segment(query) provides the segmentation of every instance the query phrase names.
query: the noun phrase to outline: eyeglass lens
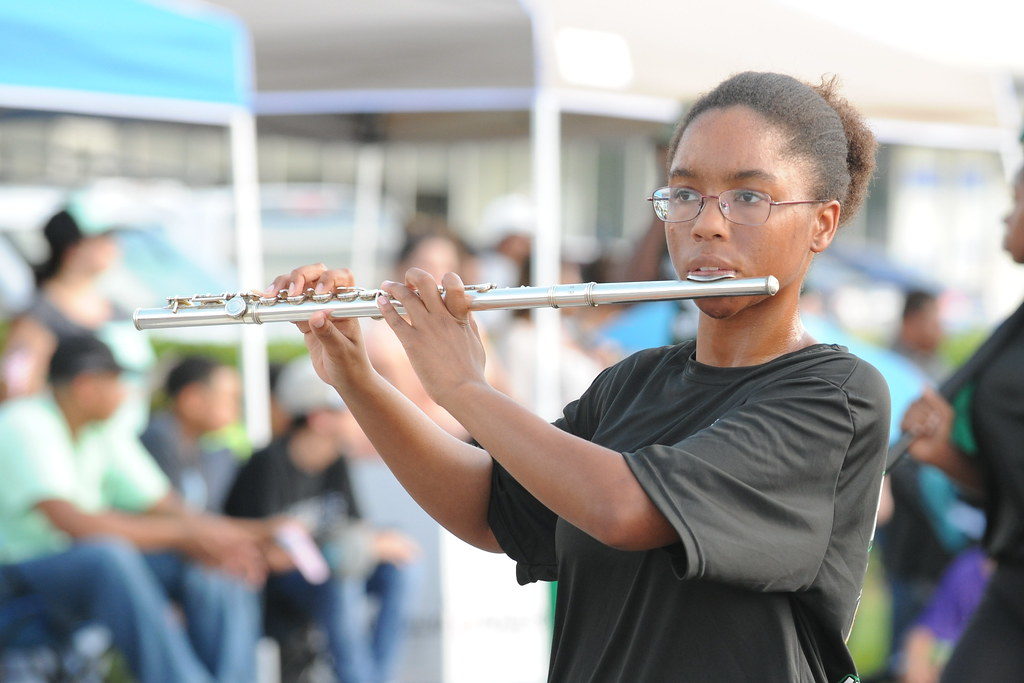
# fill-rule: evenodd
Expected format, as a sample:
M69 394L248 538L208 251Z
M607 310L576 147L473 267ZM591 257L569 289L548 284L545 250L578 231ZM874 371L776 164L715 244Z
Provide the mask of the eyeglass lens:
M771 210L771 198L764 193L750 190L739 189L722 192L718 197L717 202L725 218L734 223L745 225L761 225L767 221ZM700 212L704 201L700 193L688 188L661 188L653 194L652 201L657 217L665 222L683 222L695 219ZM706 201L711 202L716 200L710 196Z

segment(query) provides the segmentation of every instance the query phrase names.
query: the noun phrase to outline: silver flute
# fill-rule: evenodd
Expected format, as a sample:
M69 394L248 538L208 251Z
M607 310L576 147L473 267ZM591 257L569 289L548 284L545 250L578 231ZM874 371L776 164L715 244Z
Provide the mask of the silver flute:
M168 298L166 307L137 309L132 316L137 330L217 325L304 321L320 311L327 311L332 318L366 317L381 318L375 299L383 290L354 287L342 287L332 292L318 293L311 289L293 296L283 289L275 297L243 292ZM526 309L547 307L558 308L716 297L774 295L779 289L778 280L772 276L736 279L633 282L629 283L583 283L536 287L499 288L492 284L466 285L472 311ZM398 312L405 313L400 303L392 299Z

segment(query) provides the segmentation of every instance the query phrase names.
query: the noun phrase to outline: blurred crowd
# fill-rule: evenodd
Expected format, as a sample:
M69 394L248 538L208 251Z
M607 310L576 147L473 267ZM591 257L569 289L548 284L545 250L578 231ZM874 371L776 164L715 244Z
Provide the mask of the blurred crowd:
M31 305L8 323L0 363L0 679L16 681L65 676L102 681L114 668L143 681L255 681L259 641L276 640L283 680L388 681L396 675L411 589L409 574L421 551L403 529L376 527L364 514L350 466L375 454L336 392L319 380L305 355L271 368L273 441L255 452L230 435L239 420L242 378L234 367L210 356L180 351L157 358L146 336L132 329L128 314L100 293L97 282L118 258L116 233L62 210L42 229L51 254L37 269L37 289ZM892 611L887 680L933 682L981 595L992 566L977 547L985 522L974 501L936 468L908 461L888 478L879 515L878 548ZM562 319L560 404L576 399L602 369L636 350L678 342L695 335L697 314L690 302L660 302L620 307L566 308ZM447 271L459 272L465 282L529 283L532 217L522 206L488 244L474 249L438 218L411 220L389 277L399 280L410 266L425 269L438 279ZM491 384L527 404L533 399L534 362L532 317L519 312L497 311L479 315ZM937 292L910 291L888 346L937 383L950 369L940 353L944 333ZM674 279L659 221L652 221L632 252L562 263L562 283ZM373 366L435 421L462 439L470 436L425 394L395 337L384 325L368 321L364 327Z
M410 569L419 560L420 548L402 529L378 527L364 517L355 483L351 462L375 455L337 393L317 377L306 355L270 367L272 442L254 452L238 437L242 379L234 365L183 347L158 357L146 336L132 329L129 313L101 293L100 279L119 259L117 230L91 224L69 207L53 215L42 229L50 254L36 269L37 287L30 306L7 322L0 360L0 516L0 677L4 680L102 680L120 676L147 681L256 681L259 642L274 639L282 680L388 681L395 677L411 592ZM396 255L392 278L416 265L439 277L448 270L463 273L466 280L525 280L529 271L529 234L513 224L492 249L476 254L442 222L421 217L408 224L406 242ZM494 384L528 402L532 389L529 317L501 312L480 323L492 352L490 367ZM613 338L600 335L603 315L569 315L564 330L563 401L577 397L599 371L622 355ZM427 397L392 334L368 320L365 329L376 368L443 427L466 439L463 428ZM565 263L565 280L608 279L606 273L582 273L583 264Z

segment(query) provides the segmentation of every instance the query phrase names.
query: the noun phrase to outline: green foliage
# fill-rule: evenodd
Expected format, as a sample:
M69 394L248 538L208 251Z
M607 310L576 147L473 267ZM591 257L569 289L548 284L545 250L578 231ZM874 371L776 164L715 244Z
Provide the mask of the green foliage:
M987 328L979 328L947 337L940 349L940 354L951 367L958 367L965 362L968 358L988 336L991 331Z
M202 343L190 343L174 341L163 339L153 339L152 344L157 357L161 359L181 357L188 355L201 355L209 357L227 365L238 367L239 363L239 346L234 344ZM305 345L299 341L292 342L280 341L268 343L268 357L271 363L285 363L306 353Z
M890 600L884 577L879 549L876 545L870 552L868 569L856 618L848 643L851 652L859 672L863 676L879 673L884 670L889 653L890 635Z

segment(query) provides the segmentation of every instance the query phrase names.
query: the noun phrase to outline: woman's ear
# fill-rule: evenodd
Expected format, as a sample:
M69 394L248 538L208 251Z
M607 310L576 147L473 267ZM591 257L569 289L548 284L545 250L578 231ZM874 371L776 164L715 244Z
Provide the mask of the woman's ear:
M811 237L810 250L815 253L820 253L828 248L835 236L838 229L841 212L841 205L839 201L834 200L819 206L816 215L816 219Z

